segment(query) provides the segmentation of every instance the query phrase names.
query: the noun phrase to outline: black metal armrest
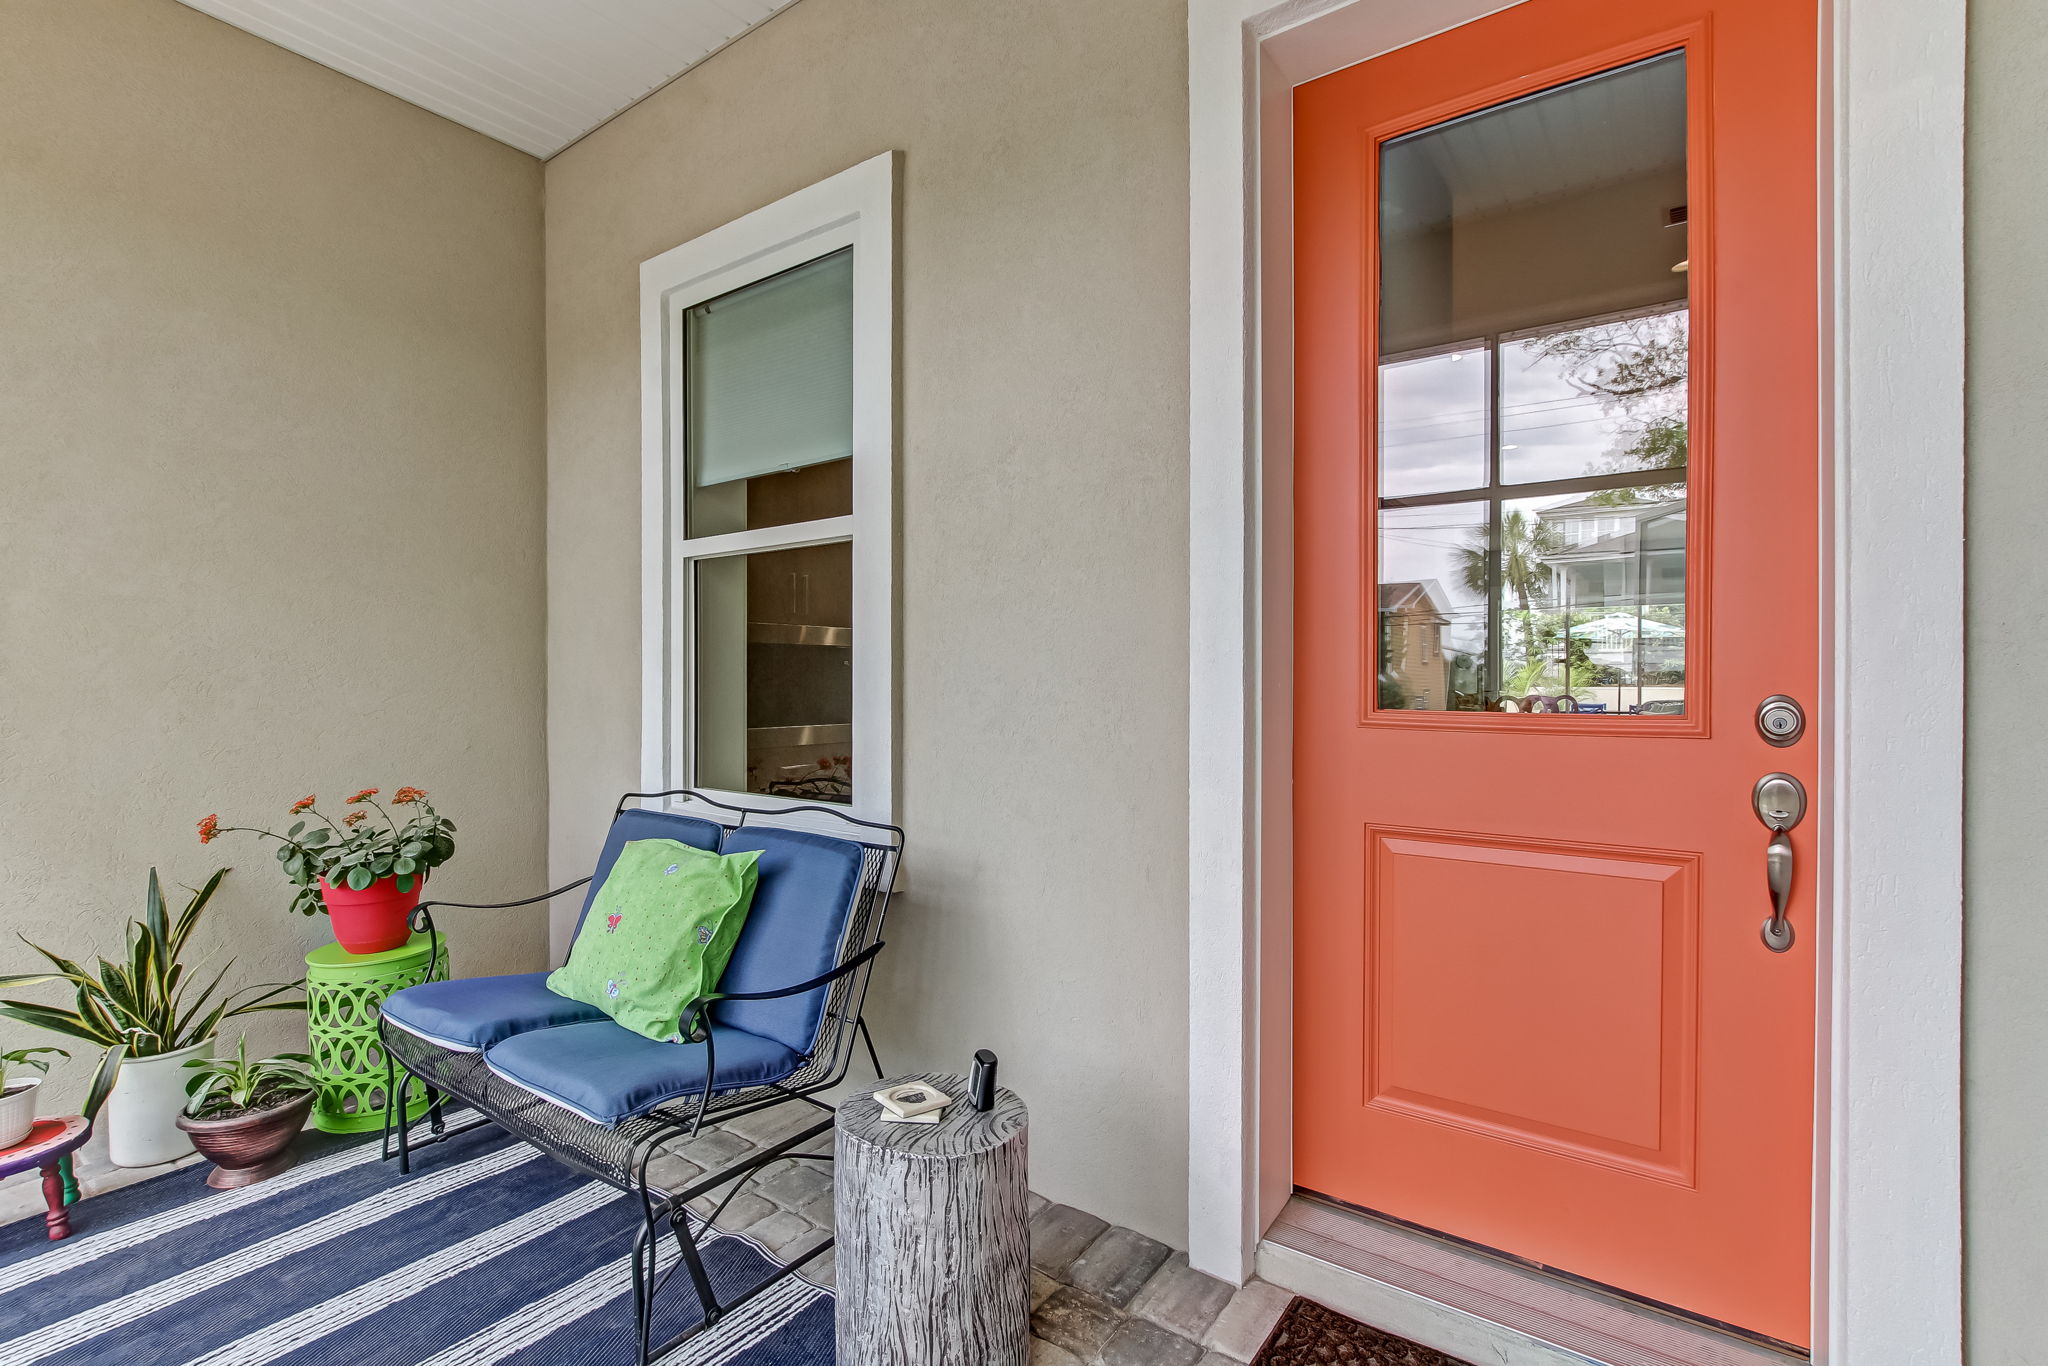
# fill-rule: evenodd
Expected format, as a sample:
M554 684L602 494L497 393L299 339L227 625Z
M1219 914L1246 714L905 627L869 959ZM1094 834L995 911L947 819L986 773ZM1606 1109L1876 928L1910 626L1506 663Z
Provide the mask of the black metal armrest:
M474 909L508 909L537 903L586 885L591 881L591 876L586 876L562 887L530 897L503 903L464 903L437 900L421 902L414 913L425 911L432 907L444 907Z
M709 1029L708 1013L711 1006L720 1001L737 1000L767 1000L801 994L832 982L856 970L870 961L885 947L885 942L878 942L829 972L802 983L760 992L707 993L693 1000L683 1011L683 1039L703 1042L706 1048L705 1077L691 1131L692 1137L699 1131L715 1087L715 1042Z
M698 999L706 1004L720 1000L766 1000L800 994L826 984L849 973L874 957L886 946L884 942L877 943L831 971L808 981L791 986L759 992L710 993Z
M802 983L766 991L752 992L708 993L693 1000L684 1011L685 1017L698 1017L715 1002L733 1000L739 1001L775 999L800 994L820 987L848 974L874 958L885 946L885 942L878 942L831 971Z
M591 876L586 876L562 887L530 897L503 903L462 903L450 901L423 901L411 911L408 918L410 927L414 933L429 933L431 946L428 970L422 981L432 981L438 966L439 937L434 930L431 909L437 907L469 909L510 909L545 901L561 894L584 886L591 881Z

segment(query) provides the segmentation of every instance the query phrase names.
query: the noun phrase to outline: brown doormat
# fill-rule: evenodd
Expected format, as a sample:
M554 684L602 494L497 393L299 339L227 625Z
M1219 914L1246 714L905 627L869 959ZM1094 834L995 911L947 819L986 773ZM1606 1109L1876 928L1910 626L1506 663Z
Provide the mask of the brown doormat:
M1250 1366L1324 1366L1328 1363L1342 1363L1346 1366L1469 1366L1464 1362L1372 1328L1298 1296L1292 1300Z

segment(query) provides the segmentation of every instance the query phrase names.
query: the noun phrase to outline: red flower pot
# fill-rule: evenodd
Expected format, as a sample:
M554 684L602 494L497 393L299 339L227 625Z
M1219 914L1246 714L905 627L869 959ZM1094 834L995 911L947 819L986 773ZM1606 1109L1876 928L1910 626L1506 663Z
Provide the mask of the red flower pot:
M410 939L409 913L423 900L424 876L414 875L412 891L398 892L396 875L382 877L363 890L332 886L323 878L319 883L335 940L346 951L353 954L379 953L403 947Z

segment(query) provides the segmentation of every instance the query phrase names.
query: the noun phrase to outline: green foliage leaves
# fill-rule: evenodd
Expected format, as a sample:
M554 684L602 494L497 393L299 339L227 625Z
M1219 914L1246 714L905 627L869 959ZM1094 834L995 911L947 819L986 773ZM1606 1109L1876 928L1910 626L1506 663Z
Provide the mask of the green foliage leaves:
M399 891L412 891L431 869L451 859L455 851L455 823L438 815L419 789L400 788L393 803L410 807L402 821L373 799L375 789L366 790L348 803L357 808L338 823L318 810L309 799L299 808L313 819L296 821L284 834L257 828L253 832L279 841L275 856L285 877L297 888L289 909L308 916L326 911L319 884L363 890L384 877L397 877ZM372 818L359 803L374 807L380 819Z
M40 1046L0 1052L0 1089L4 1089L7 1078L10 1074L24 1068L47 1074L50 1064L36 1054L53 1054L66 1059L70 1057L69 1051L54 1046Z
M301 1053L283 1053L251 1063L246 1056L247 1038L240 1040L234 1058L201 1058L188 1061L183 1066L191 1074L186 1081L186 1114L195 1118L224 1118L247 1112L267 1109L315 1089L311 1056Z
M220 989L232 960L195 991L182 960L183 952L206 907L229 870L223 867L196 890L175 918L168 913L156 871L151 869L143 918L128 922L123 959L98 958L97 973L89 973L75 961L23 939L54 971L0 975L0 991L62 980L74 989L74 1003L70 1009L22 1000L0 1000L0 1016L105 1048L88 1093L85 1115L95 1116L125 1057L150 1057L181 1050L212 1037L222 1019L257 1011L304 1009L304 999L277 1000L301 984L294 982L253 987L223 994Z
M119 1070L128 1055L126 1044L117 1044L107 1049L103 1054L90 1080L81 1111L88 1120L95 1118L110 1093L117 1078Z

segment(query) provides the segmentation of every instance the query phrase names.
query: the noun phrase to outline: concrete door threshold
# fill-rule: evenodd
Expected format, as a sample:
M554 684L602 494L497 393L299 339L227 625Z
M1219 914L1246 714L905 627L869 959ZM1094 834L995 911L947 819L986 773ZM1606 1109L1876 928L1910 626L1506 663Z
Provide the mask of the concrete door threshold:
M1296 1196L1290 1200L1256 1249L1256 1275L1390 1333L1482 1366L1801 1366L1808 1358L1697 1323L1565 1278L1554 1277L1472 1248L1364 1214Z

